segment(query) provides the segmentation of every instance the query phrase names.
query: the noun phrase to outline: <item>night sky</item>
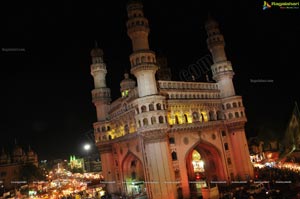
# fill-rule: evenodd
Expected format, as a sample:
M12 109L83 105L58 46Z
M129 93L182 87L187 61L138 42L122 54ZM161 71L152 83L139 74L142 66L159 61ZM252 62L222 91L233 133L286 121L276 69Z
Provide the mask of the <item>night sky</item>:
M126 32L126 1L118 1L74 2L69 0L54 4L54 2L35 4L25 1L17 4L8 2L1 6L1 37L0 42L1 54L1 95L0 146L10 150L16 139L18 144L25 147L29 145L38 153L40 159L66 158L71 154L83 154L82 144L90 140L92 124L96 119L95 108L91 101L91 91L93 87L93 80L90 74L90 52L96 39L104 52L104 59L107 65L107 85L112 89L112 98L115 99L120 96L120 82L126 69L130 69L129 56L131 52L131 42ZM248 137L256 135L259 128L264 127L270 128L274 133L283 134L295 102L300 100L299 81L299 48L299 10L281 10L274 8L262 11L263 1L182 1L144 0L145 15L149 20L151 31L149 37L151 49L167 57L175 80L180 80L179 73L208 53L204 23L209 12L218 21L226 42L226 51L228 59L232 62L235 73L234 82L237 94L243 96L248 121L246 131ZM252 83L257 79L272 80L274 83ZM14 52L7 49L17 48Z

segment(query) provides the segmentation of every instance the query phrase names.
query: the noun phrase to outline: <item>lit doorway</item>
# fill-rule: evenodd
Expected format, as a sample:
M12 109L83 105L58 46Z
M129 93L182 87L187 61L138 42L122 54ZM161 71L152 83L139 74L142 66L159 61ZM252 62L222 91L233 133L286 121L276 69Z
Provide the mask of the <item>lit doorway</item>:
M128 196L132 196L134 197L142 195L146 195L146 190L144 182L144 175L142 162L134 155L130 152L125 159L123 163L123 173L125 185L126 195Z

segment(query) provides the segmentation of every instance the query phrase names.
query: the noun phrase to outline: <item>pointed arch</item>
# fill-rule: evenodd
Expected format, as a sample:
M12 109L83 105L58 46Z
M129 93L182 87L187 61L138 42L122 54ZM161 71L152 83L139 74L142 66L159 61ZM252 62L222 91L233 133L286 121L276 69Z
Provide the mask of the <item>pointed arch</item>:
M209 111L209 120L211 121L215 120L215 115L214 111Z
M151 118L151 122L152 126L154 124L156 124L156 118L157 117L153 116Z
M144 118L143 121L143 126L148 126L148 118Z
M154 111L154 104L152 103L150 104L149 105L149 111Z
M179 124L179 119L177 115L175 115L175 124Z
M185 157L186 164L187 168L187 172L189 180L195 180L193 178L195 174L192 170L191 158L193 150L199 151L198 152L203 158L204 162L205 172L206 177L212 180L214 175L218 176L219 180L226 180L226 174L223 166L221 153L215 146L210 143L200 140L190 147L190 149L186 152Z
M123 177L124 186L126 186L127 195L128 194L132 195L136 195L140 194L145 191L144 186L144 180L145 182L144 174L144 170L142 161L134 154L130 151L128 151L123 160L121 165Z
M164 123L164 119L163 116L159 116L159 123Z
M184 123L188 123L188 118L187 114L184 114Z
M217 111L217 120L224 120L224 115L222 111Z

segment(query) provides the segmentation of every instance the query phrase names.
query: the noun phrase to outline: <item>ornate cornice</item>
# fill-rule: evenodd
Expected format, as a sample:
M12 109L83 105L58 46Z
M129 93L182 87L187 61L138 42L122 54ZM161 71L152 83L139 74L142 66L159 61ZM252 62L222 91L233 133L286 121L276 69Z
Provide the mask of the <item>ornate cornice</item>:
M246 121L242 120L237 120L239 121L231 122L227 122L226 125L229 131L236 131L243 130L245 129L245 125Z
M174 132L191 131L202 130L209 129L213 129L217 127L222 127L224 124L224 120L219 120L217 121L201 122L189 123L185 124L171 125L170 132Z
M141 132L138 134L141 135L143 138L145 143L156 142L162 142L167 141L167 129L163 129L165 130L157 130L153 131Z

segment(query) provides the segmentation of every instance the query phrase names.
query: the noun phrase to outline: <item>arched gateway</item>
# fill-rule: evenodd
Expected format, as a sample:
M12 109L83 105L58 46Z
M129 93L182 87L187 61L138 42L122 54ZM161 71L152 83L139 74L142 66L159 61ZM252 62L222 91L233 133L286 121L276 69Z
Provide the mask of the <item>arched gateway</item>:
M201 195L201 189L208 186L212 181L224 180L226 178L224 168L222 162L220 153L214 145L201 141L196 144L187 152L186 157L186 167L187 171L189 187L191 195Z
M134 154L129 152L124 159L122 165L123 181L124 185L123 187L128 196L133 196L146 194L146 191L144 181L145 181L143 167L142 162Z

